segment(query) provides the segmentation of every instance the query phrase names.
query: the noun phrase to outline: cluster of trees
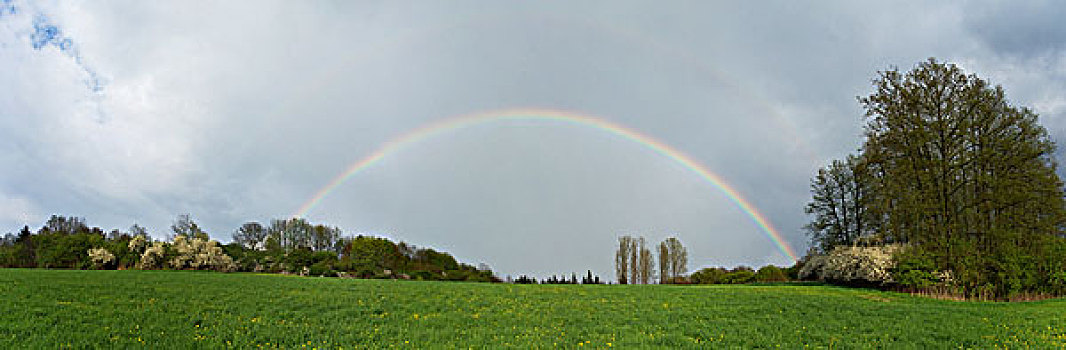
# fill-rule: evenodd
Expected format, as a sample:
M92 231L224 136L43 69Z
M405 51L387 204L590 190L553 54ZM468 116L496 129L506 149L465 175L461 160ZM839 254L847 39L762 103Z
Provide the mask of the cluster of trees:
M1066 200L1053 156L1056 147L1032 110L1010 104L1001 86L994 86L972 74L965 74L959 67L930 59L905 74L895 69L880 73L873 83L875 92L859 99L866 113L865 140L858 153L833 162L818 172L812 181L812 199L805 211L813 217L807 228L817 255L841 246L901 244L906 247L896 256L895 281L909 287L947 286L964 295L1007 297L1020 293L1066 293Z
M619 284L649 284L656 278L655 263L655 256L646 246L645 237L634 237L626 235L619 237L619 243L615 256L616 275ZM687 270L687 251L677 238L670 237L659 244L659 269L658 274L660 284L673 283L683 280L684 274Z
M459 262L449 254L426 248L420 248L404 242L396 243L384 238L360 235L356 236L345 236L339 228L312 224L301 218L272 220L268 227L256 222L245 223L234 232L232 244L226 247L227 253L237 258L241 270L286 273L320 276L339 276L363 278L390 278L432 280L495 282L499 281L485 264L477 267Z
M186 216L181 216L171 227L174 237L173 242L154 242L143 227L134 224L127 233L113 230L105 234L99 227L89 227L83 218L52 215L35 234L26 225L17 236L9 234L0 242L0 267L91 269L162 269L196 269L226 271L232 271L237 268L232 258L224 253L218 242L209 240L208 236Z
M741 266L731 269L716 267L704 268L692 273L688 278L688 283L699 284L741 284L761 282L783 282L795 279L795 267L783 268L772 265L768 265L756 270L746 266Z
M575 273L571 273L570 277L568 280L565 274L558 277L554 275L540 281L539 284L604 284L600 280L598 276L593 275L592 270L588 270L586 275L582 276L580 281ZM513 283L522 284L534 284L538 283L536 279L523 275L513 281Z
M245 223L233 233L233 243L222 245L215 241L188 215L180 215L171 226L165 240L155 241L142 226L134 225L126 233L115 230L105 233L101 228L87 226L84 219L53 215L35 234L26 226L17 235L9 234L0 239L0 267L92 269L167 269L270 272L322 276L346 276L364 278L391 278L469 281L499 281L487 266L476 267L459 262L449 254L400 242L396 243L384 238L364 236L345 236L339 228L313 224L298 218L271 221L269 227L253 222Z

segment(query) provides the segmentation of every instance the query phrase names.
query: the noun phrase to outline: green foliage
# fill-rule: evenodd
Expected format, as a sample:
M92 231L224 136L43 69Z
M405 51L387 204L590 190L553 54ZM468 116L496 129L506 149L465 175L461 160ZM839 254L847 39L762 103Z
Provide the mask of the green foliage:
M1049 279L1049 283L1048 286L1055 292L1059 294L1066 294L1066 270L1053 273Z
M131 227L131 235L114 230L106 237L100 228L86 226L84 219L53 215L37 234L33 233L26 227L17 235L8 235L0 239L0 267L28 267L82 269L177 269L287 273L333 276L343 275L365 278L416 278L432 280L499 282L487 268L482 271L470 265L461 264L450 254L426 248L418 248L402 242L396 244L384 238L361 236L343 238L338 228L312 224L302 219L274 220L270 228L264 229L253 222L245 224L237 231L242 241L224 245L206 239L208 235L187 215L180 215L171 227L174 237L173 242L151 241L145 229L137 225Z
M446 253L436 251L432 249L422 249L417 252L412 260L416 268L432 271L454 270L459 268L458 262L450 255Z
M704 268L691 274L688 279L692 284L745 284L755 282L780 282L789 280L782 269L772 265L761 267L757 272L748 267L742 266L729 270L724 268L716 267Z
M497 280L490 271L479 271L472 266L458 263L451 255L431 249L420 249L402 242L398 244L384 238L366 236L344 237L333 240L330 249L319 249L299 243L304 239L291 232L313 231L326 226L312 224L300 219L275 220L270 229L263 251L249 249L247 244L231 244L224 247L227 255L234 257L240 271L260 271L331 276L341 275L362 278L409 278L414 279L492 282ZM312 243L316 239L308 238Z
M812 182L812 200L806 211L814 217L808 227L813 243L824 253L838 246L908 242L919 255L906 258L895 274L908 288L925 288L943 281L969 295L992 295L1002 298L1028 293L1047 293L1051 276L1061 270L1061 261L1066 260L1066 252L1058 248L1066 238L1066 196L1054 162L1055 145L1032 109L1011 105L1003 89L962 71L959 67L931 59L906 72L892 70L880 72L871 94L860 99L866 114L865 140L859 154L820 170ZM930 275L937 271L950 279ZM851 224L862 220L862 228Z
M721 283L722 278L728 271L722 268L714 267L709 268L704 268L692 273L689 277L690 281L695 284L716 284Z
M784 269L784 273L789 280L800 280L799 276L799 272L803 267L805 263L803 259L801 259L796 261L794 265Z
M18 266L18 254L20 250L21 246L11 245L0 245L0 267L13 267Z
M937 267L933 256L925 251L920 249L911 249L902 251L895 256L896 264L892 271L893 277L900 286L907 288L913 288L918 289L931 287L940 283L941 281L937 276Z
M783 269L772 265L768 265L761 268L755 273L754 277L754 281L759 282L780 282L787 281L788 277Z
M115 256L115 268L122 269L127 269L134 268L139 260L140 254L132 249L130 247L131 236L121 236L117 239L109 240L104 243L103 247L105 248Z
M93 248L102 246L104 242L104 236L94 233L80 233L70 234L58 232L45 231L41 234L34 235L32 239L35 249L34 253L36 266L47 268L66 268L75 269L88 268L92 265L86 252Z
M721 283L726 284L742 284L749 283L755 281L755 273L749 269L740 269L727 273L721 277Z
M353 238L340 240L342 245L341 252L342 260L356 270L371 270L375 271L387 269L402 270L408 265L408 259L393 242L383 238L364 236L361 235Z

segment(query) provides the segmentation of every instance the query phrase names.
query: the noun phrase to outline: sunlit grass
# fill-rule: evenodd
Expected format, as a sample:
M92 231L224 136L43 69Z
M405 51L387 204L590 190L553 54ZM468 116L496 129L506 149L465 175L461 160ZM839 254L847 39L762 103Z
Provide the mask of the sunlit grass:
M601 348L638 345L673 347L695 346L874 347L1066 347L1066 299L1027 303L964 303L926 299L895 293L821 286L669 286L521 285L286 277L271 275L149 271L67 271L0 269L0 348L113 347L146 347L323 348L556 346L574 348Z

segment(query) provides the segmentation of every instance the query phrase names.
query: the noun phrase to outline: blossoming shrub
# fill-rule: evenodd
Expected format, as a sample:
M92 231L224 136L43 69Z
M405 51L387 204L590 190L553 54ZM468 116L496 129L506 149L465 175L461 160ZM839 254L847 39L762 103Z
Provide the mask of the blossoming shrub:
M146 237L141 235L136 235L131 238L129 242L128 247L131 252L142 253L147 248L148 244Z
M228 272L236 269L236 265L231 257L225 254L217 241L210 241L199 238L191 238L184 235L178 235L174 240L172 247L176 254L168 263L169 267L175 269L212 270Z
M115 256L105 248L94 248L87 251L91 262L94 269L102 269L109 268L113 266L115 262Z
M895 244L883 246L865 247L842 246L834 248L828 254L810 255L799 272L799 278L851 284L867 284L886 285L896 283L892 272L896 265L894 255L904 250L904 245Z
M164 259L166 252L166 247L164 242L154 242L152 245L147 247L142 254L140 261L137 266L138 269L159 269L163 267Z

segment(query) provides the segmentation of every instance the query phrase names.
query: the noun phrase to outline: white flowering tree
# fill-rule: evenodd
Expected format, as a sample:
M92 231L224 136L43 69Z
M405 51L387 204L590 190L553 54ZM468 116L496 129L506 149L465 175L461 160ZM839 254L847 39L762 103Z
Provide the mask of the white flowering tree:
M93 249L89 249L87 252L94 269L103 269L108 268L114 264L115 260L115 256L111 252L104 248L95 248Z
M217 241L212 240L210 241L197 237L191 238L184 235L178 235L175 239L172 246L176 254L168 263L170 268L179 269L208 270L224 271L227 272L235 270L236 266L232 258L224 253Z
M137 266L138 269L159 269L163 267L164 258L166 251L166 246L164 242L155 242L146 247L141 255L141 259Z
M892 270L895 266L894 255L907 247L898 243L889 245L872 247L838 246L826 254L820 254L810 255L799 273L800 278L856 283L871 283L884 285L893 283Z

